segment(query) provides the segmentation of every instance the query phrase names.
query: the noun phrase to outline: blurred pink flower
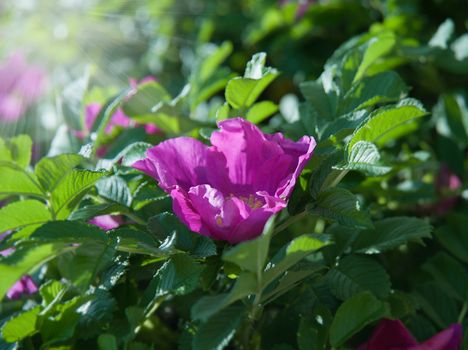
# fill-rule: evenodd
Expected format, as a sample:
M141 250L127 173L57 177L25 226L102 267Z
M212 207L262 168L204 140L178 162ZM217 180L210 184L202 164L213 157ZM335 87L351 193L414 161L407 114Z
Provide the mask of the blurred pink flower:
M31 105L37 101L44 91L45 85L45 72L39 68L28 64L21 53L17 53L10 56L7 60L0 64L0 120L4 122L13 122L20 118Z
M138 124L125 114L121 108L118 108L112 116L105 129L105 134L111 134L115 127L119 127L126 128L138 126ZM85 130L76 132L75 135L80 138L84 138L92 129L94 123L101 110L102 105L98 103L91 103L85 106ZM129 96L135 92L139 85L157 80L153 76L148 76L140 80L130 79L129 82L132 89L129 93ZM144 127L147 134L155 134L160 132L160 130L155 124L144 124Z
M13 285L7 293L7 297L10 299L17 299L23 296L24 295L30 295L36 293L38 290L38 288L31 277L27 275L23 276L21 279Z
M30 295L35 293L39 290L36 285L30 276L25 275L11 287L7 293L7 297L10 299L17 299L24 295ZM0 255L6 257L14 252L14 248L9 248L0 252ZM11 232L6 232L0 235L0 241L4 239Z
M309 8L316 0L297 0L298 4L296 12L296 20L298 20L302 18ZM293 2L290 0L279 0L279 4L280 6L284 6L287 4Z
M459 350L462 339L462 329L460 324L453 324L446 329L438 333L428 340L419 344L406 328L401 321L395 320L383 319L376 327L370 339L364 344L359 347L358 350Z
M102 216L97 216L90 220L89 223L97 226L101 228L106 231L111 230L117 228L123 223L121 218L120 216L112 215L100 215Z
M133 166L156 179L160 187L172 196L174 213L193 231L215 239L236 243L257 237L261 232L268 218L286 207L288 199L292 192L297 178L311 156L316 143L312 137L305 136L296 142L287 139L280 133L271 135L265 134L255 125L241 118L235 118L219 122L220 131L214 132L211 137L211 146L207 146L198 140L188 137L180 137L167 140L148 150L145 159L136 162Z
M440 200L435 204L433 208L437 214L442 215L449 211L456 205L458 201L458 197L455 195L451 195L450 192L454 192L462 187L462 183L460 178L454 173L443 163L435 182L436 191L440 198Z

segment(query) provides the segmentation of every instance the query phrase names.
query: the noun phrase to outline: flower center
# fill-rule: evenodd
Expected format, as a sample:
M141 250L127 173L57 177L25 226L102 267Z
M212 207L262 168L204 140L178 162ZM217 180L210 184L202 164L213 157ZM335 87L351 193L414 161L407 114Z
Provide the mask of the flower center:
M262 207L263 206L263 202L252 194L250 194L249 197L241 196L239 196L239 200L240 199L245 203L252 209L257 209Z
M226 199L237 198L239 199L246 204L252 209L254 210L260 208L264 205L263 201L261 199L257 198L252 194L251 193L248 197L246 196L235 196L235 195L231 193ZM221 227L223 226L223 220L222 216L218 214L215 218L216 222L217 225Z

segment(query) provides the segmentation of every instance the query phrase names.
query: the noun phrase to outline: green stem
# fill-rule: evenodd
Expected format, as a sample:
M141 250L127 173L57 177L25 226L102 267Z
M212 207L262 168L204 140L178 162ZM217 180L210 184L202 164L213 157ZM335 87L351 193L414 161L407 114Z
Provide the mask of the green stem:
M462 309L458 318L458 323L462 323L465 317L468 310L468 302L465 301L463 304Z
M342 170L332 182L329 187L334 187L339 184L344 177L348 172L350 170Z
M161 304L164 300L164 297L157 297L152 300L152 302L148 306L146 309L149 311L146 311L143 319L137 327L135 328L134 333L136 335L138 334L146 320L148 320L157 310Z
M146 226L147 222L142 219L134 214L133 214L129 212L123 212L123 214L129 218L134 221L138 224L145 226Z
M294 216L290 217L281 224L274 230L273 235L275 235L280 232L284 230L292 224L298 221L303 218L307 215L307 210L305 210Z

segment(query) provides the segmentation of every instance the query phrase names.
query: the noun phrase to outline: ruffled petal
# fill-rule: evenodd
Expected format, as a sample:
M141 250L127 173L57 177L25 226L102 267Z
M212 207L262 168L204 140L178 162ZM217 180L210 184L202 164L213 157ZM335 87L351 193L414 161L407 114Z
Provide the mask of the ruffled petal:
M272 135L267 135L267 139L278 143L286 155L295 161L290 162L290 167L285 171L285 175L282 181L278 184L275 195L284 198L289 198L295 186L297 179L311 157L316 145L316 141L313 137L307 136L302 137L299 141L295 142L285 138L280 132Z
M409 346L408 350L459 350L461 345L462 339L462 328L460 324L452 324L450 327L440 332L428 340L419 345L410 347Z
M304 137L298 143L285 139L281 134L269 135L265 134L255 125L241 118L234 118L219 122L220 131L212 133L211 142L215 148L225 156L230 180L233 184L236 193L243 194L259 191L265 191L272 195L281 196L286 199L291 193L296 178L302 170L310 157L316 141L311 137Z
M206 171L208 152L208 147L199 141L188 137L180 137L165 141L152 148L148 149L146 153L147 158L134 163L133 167L142 171L155 178L164 190L169 191L177 185L187 192L193 186L207 182L207 176Z
M193 231L212 238L210 231L204 224L200 215L193 206L191 202L187 192L183 189L177 186L169 193L173 199L173 208L174 212L179 219L187 226Z
M133 167L142 171L156 179L161 187L168 192L176 186L178 186L188 192L191 187L203 184L210 184L217 188L228 188L227 173L224 157L220 154L196 139L188 137L179 137L165 141L146 151L147 158L134 163Z
M234 184L244 187L245 192L254 192L254 184L259 182L257 177L259 168L263 165L265 161L271 158L279 156L283 153L280 147L274 143L268 142L260 129L253 124L241 118L226 119L218 124L221 130L212 133L211 142L214 147L225 156L230 180Z
M382 350L405 349L411 346L417 345L417 342L400 320L394 320L384 319L379 322L368 342L360 346L357 350L367 350L378 349Z
M262 232L266 223L271 216L285 208L287 204L284 200L269 195L267 192L262 191L256 193L257 198L259 198L259 201L263 202L263 206L259 208L251 208L249 215L239 222L232 233L229 242L232 243L237 243L253 239L259 236Z

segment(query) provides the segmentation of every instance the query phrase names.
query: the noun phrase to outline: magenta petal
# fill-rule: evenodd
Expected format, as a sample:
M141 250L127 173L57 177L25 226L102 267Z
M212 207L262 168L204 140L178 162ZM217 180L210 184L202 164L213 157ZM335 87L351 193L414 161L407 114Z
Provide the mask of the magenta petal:
M224 239L226 228L228 228L232 225L229 223L223 223L222 218L222 209L226 200L223 195L219 190L215 189L208 185L201 185L190 188L188 195L191 204L195 211L200 215L202 224L202 231L205 231L207 235L215 239Z
M112 131L112 127L115 126L119 126L124 128L128 128L131 124L132 120L126 115L125 114L121 108L118 108L112 116L111 119L106 128L106 132L109 133Z
M316 145L316 141L313 137L307 136L302 137L299 141L295 142L285 138L282 134L278 133L273 135L267 135L267 138L278 143L281 147L286 155L290 156L294 160L291 164L282 182L279 183L275 195L285 198L289 198L296 183L298 177L311 157Z
M360 346L358 350L377 350L375 349L383 350L406 349L411 346L417 345L417 342L401 321L395 320L383 319L378 324L368 342Z
M262 207L251 211L251 213L235 227L234 231L231 235L230 243L238 243L258 237L262 232L266 223L271 216L285 208L287 204L285 201L271 196L264 196L263 200L266 204Z
M101 105L98 103L92 103L85 106L85 128L89 133L92 129L93 125L101 109Z
M192 138L186 137L180 137L167 140L154 147L147 150L147 158L134 163L133 167L142 171L156 179L161 187L168 192L177 185L188 192L190 187L210 183L217 184L223 182L226 177L225 170L224 159L201 142Z
M107 231L110 230L117 228L122 224L122 220L119 216L105 215L100 215L102 216L97 216L93 218L89 221L89 223L97 226Z
M297 177L303 169L311 155L316 143L312 137L303 137L298 143L286 139L280 134L266 135L255 125L241 118L235 118L222 121L219 125L221 131L212 133L211 140L214 147L226 157L226 162L229 172L229 178L232 183L238 185L240 190L251 192L260 191L265 191L272 195L280 196L286 199L291 193Z
M193 207L186 191L177 186L170 192L173 202L173 209L178 218L193 231L201 234L207 236L211 237L210 233L203 223L200 215Z
M241 118L226 119L218 124L221 130L211 134L211 142L214 147L225 156L229 173L229 178L233 184L251 186L259 182L257 169L263 165L268 159L277 157L283 154L282 150L276 143L267 141L263 133L253 124Z
M30 276L23 276L20 280L13 285L7 293L7 297L10 299L17 299L24 295L28 295L36 293L38 289L36 285Z
M156 134L161 133L161 129L159 128L154 124L145 124L144 126L146 134L151 135L152 135Z
M428 340L419 345L410 347L406 350L459 350L461 345L462 339L462 328L460 324L452 324L450 327L440 332Z

